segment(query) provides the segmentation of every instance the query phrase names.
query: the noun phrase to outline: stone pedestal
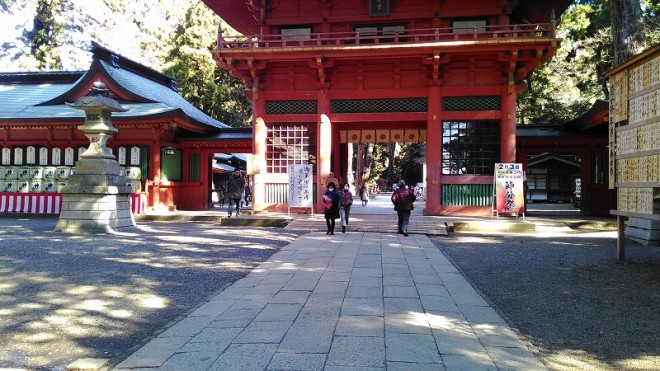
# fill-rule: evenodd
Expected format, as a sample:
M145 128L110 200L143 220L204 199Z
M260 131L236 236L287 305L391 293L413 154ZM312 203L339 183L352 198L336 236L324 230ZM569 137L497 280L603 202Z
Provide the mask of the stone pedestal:
M627 227L625 231L625 237L626 237L638 243L645 245L660 245L660 221L656 220L636 218L629 218Z
M130 201L130 187L126 185L126 178L121 174L119 164L106 144L111 135L118 131L111 123L112 112L123 112L128 111L116 101L108 97L108 90L103 82L97 80L90 89L89 95L81 97L71 104L67 103L71 108L85 111L85 123L78 127L90 141L90 147L80 155L80 159L76 163L76 173L70 176L63 190L63 202L58 223L55 232L82 233L104 233L136 228L136 224L131 212Z
M55 228L55 232L80 233L105 233L135 229L136 224L131 212L130 201L131 188L126 185L125 177L121 175L118 162L113 159L95 159L81 158L76 164L76 173L70 176L67 184L63 190L63 202L58 223Z

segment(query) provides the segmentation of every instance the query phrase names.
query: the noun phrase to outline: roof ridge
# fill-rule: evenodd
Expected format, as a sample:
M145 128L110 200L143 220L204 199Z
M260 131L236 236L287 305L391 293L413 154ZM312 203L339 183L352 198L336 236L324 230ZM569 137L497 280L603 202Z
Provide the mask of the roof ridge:
M73 82L80 78L86 71L34 71L30 72L24 71L26 72L0 72L0 82L7 83L18 83L25 84L34 83L69 82Z
M107 48L92 40L92 45L91 50L93 59L102 60L114 67L121 68L137 74L167 87L176 92L178 92L177 87L177 82L175 78L160 72L152 68L126 57Z

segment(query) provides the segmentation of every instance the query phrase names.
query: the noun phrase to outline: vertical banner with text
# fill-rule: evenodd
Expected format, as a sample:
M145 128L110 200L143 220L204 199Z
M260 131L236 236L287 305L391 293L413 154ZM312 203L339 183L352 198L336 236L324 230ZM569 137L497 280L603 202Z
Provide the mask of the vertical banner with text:
M301 164L297 165L288 165L288 178L289 182L288 187L289 190L288 195L288 207L313 207L313 165Z
M504 213L522 214L525 212L524 207L524 176L522 164L518 163L496 163L494 174L495 200L494 210L498 215Z

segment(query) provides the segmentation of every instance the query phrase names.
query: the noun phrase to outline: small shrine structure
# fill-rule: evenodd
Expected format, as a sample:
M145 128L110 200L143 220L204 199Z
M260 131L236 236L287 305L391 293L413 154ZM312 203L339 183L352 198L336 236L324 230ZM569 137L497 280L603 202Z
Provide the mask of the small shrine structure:
M617 190L617 207L610 212L618 217L618 228L617 257L624 260L625 254L624 242L626 237L645 244L660 244L660 45L656 45L607 72L610 83L609 168L609 187Z

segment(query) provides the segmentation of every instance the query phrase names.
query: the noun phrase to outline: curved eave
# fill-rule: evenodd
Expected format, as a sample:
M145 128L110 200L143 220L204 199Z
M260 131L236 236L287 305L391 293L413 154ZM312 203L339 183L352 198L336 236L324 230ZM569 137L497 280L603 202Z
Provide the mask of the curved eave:
M190 143L194 142L198 143L211 142L245 142L251 145L253 136L252 128L225 128L213 133L211 133L204 135L200 135L185 137L179 137L178 140L182 143Z
M260 10L250 4L252 2L248 0L204 0L204 3L233 28L237 31L245 35L252 34L259 34L261 24L260 20Z
M177 142L189 148L199 148L219 150L227 150L235 152L239 152L252 153L252 128L226 128L212 134L202 135L196 135L185 137L178 137Z
M94 60L89 69L68 91L47 101L41 103L37 106L55 105L73 101L80 95L80 91L91 83L96 77L98 73L101 73L107 80L112 82L113 88L118 89L124 97L128 97L131 101L141 103L156 103L156 102L139 95L125 88L115 80L112 76L103 66L99 60Z
M116 114L112 116L112 122L118 126L129 123L132 124L139 124L142 122L152 122L156 121L160 122L175 121L178 127L193 132L202 134L207 132L208 126L193 119L180 109L172 109L172 110L151 114L136 116L132 116L128 113L120 114ZM84 120L84 115L76 113L76 115L63 117L9 118L0 118L0 126L5 127L9 127L13 126L38 128L43 127L52 127L77 126L82 124Z

